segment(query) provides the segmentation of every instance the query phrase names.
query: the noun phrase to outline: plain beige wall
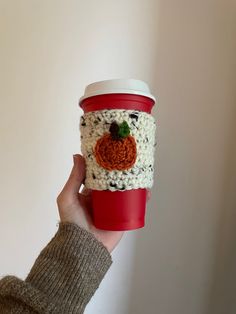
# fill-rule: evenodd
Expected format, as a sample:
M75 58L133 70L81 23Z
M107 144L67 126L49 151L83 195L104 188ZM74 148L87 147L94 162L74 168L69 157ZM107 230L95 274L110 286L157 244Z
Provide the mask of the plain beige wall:
M0 32L1 36L0 77L0 132L1 140L0 175L1 199L0 242L1 254L0 265L1 275L12 273L22 277L26 275L39 252L55 232L58 218L55 200L56 196L66 179L72 165L72 154L80 150L78 121L81 113L78 109L77 102L86 84L96 80L118 77L132 77L147 80L158 99L154 114L158 123L158 140L156 164L156 181L148 208L146 228L126 234L122 242L113 255L114 263L85 313L118 314L235 314L236 263L235 246L236 238L235 157L235 69L235 24L236 18L235 1L187 0L174 1L150 0L95 1L29 0L20 1L0 0Z

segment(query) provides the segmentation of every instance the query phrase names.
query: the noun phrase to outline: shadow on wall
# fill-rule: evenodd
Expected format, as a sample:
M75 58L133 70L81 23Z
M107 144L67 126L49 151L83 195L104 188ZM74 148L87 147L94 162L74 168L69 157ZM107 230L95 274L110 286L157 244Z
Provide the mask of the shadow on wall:
M229 88L232 92L231 94L232 104L231 128L230 131L231 137L226 156L225 165L224 192L221 207L221 212L216 240L216 247L213 267L211 288L209 292L208 300L209 302L206 314L235 314L236 312L236 248L236 168L236 143L235 139L236 131L236 93L235 89L236 73L236 64L234 56L236 55L236 2L234 4L228 7L228 24L235 31L224 34L229 37L231 41L231 48L229 52L229 58L233 58L232 67L232 79L228 82Z
M235 314L236 310L236 190L236 141L235 143L236 126L233 122L231 144L228 151L227 159L225 163L226 169L225 168L224 194L224 198L221 205L222 210L220 218L218 233L216 240L216 251L214 259L214 264L212 278L212 286L209 295L209 306L205 314ZM233 116L232 114L233 121L236 121L236 108ZM236 103L236 94L234 98L234 103Z
M231 0L224 2L216 1L213 7L211 1L160 1L158 7L157 35L158 39L157 50L157 64L153 67L156 71L153 77L154 88L153 93L159 98L153 114L158 122L157 133L157 145L155 165L155 184L152 190L152 197L147 207L146 228L136 231L137 243L131 280L132 284L130 293L128 314L231 314L236 313L235 293L236 289L236 204L235 190L236 182L235 110L234 106L236 97L233 85L236 71L234 57L235 51L230 40L235 40L235 35L230 39L224 34L232 34L233 24L227 24L228 14L236 16Z

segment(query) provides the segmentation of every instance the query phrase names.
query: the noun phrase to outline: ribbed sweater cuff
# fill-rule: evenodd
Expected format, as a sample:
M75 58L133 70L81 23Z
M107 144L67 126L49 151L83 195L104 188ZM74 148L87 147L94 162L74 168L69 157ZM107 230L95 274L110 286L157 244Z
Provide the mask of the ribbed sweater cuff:
M58 308L60 308L60 313L82 313L85 307L95 292L110 266L112 264L111 255L102 243L97 240L92 234L72 223L60 223L57 233L42 251L36 260L35 263L25 281L44 294Z

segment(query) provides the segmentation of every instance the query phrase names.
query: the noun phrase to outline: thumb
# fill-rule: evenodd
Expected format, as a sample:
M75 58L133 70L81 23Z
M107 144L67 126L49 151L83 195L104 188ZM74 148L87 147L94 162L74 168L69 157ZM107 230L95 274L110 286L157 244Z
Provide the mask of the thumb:
M69 177L61 193L68 198L69 198L76 196L77 198L79 190L85 178L85 169L86 171L85 161L83 157L81 155L77 154L72 156L74 157L73 158L74 164Z

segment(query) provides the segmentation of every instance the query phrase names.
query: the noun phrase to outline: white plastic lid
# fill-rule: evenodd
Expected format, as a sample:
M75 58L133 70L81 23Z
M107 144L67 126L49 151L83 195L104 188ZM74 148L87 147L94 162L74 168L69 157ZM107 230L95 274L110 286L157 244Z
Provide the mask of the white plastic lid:
M156 101L155 96L151 95L150 90L147 84L147 83L144 82L140 80L134 79L113 79L109 80L99 81L88 85L85 89L84 95L79 99L79 103L83 100L89 97L97 95L108 94L118 93L133 94L145 96L152 99Z

